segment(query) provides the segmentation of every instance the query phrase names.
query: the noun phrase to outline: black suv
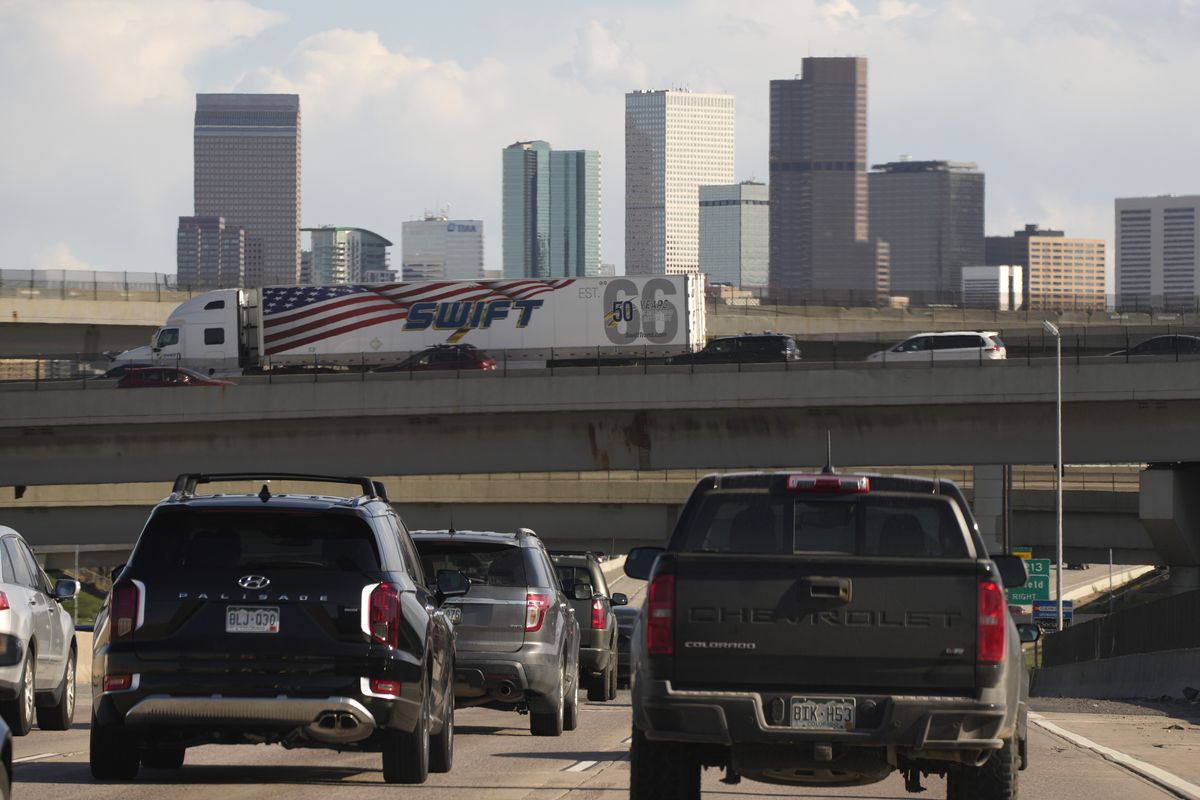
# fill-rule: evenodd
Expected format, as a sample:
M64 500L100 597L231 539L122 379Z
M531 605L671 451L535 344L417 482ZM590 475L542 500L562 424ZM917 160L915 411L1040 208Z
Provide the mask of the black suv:
M180 768L187 747L206 744L279 743L286 747L313 747L382 752L383 778L389 783L422 783L430 771L449 771L453 756L454 628L437 608L445 599L466 593L466 580L457 573L436 574L436 586L426 580L407 530L388 502L382 484L369 479L282 474L180 475L169 498L157 504L95 622L90 762L92 774L99 779L133 779L141 766ZM344 497L271 493L266 482L257 494L196 495L197 485L220 481L274 480L357 484L362 496Z
M618 629L614 607L627 605L629 599L622 593L611 594L596 554L589 552L551 552L551 557L564 591L571 600L580 629L579 668L590 701L605 701L615 699L617 691Z
M531 530L521 529L514 533L439 531L416 531L412 535L428 576L448 570L465 575L471 583L469 595L447 603L445 613L455 620L457 639L457 669L454 691L458 707L475 706L529 712L531 734L538 736L556 736L577 726L579 626L542 541Z
M723 337L711 340L703 349L696 352L680 355L670 359L669 364L748 363L771 363L797 361L801 360L801 352L795 340L790 335L765 333Z

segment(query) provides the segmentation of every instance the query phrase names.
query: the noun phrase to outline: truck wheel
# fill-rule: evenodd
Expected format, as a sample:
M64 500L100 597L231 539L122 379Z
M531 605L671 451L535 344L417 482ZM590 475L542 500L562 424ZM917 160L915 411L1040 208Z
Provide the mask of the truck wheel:
M587 699L591 702L599 702L607 700L608 674L607 669L598 676L588 677Z
M140 759L137 743L126 735L122 731L99 725L93 714L91 726L89 759L91 774L96 780L133 780L139 771Z
M630 800L700 800L701 767L687 744L670 742L657 742L649 740L635 725L633 729L631 752Z
M1017 800L1019 760L1018 748L1013 739L1005 740L1003 748L994 752L981 767L961 767L947 776L947 800Z
M389 731L383 743L383 772L385 783L422 784L427 780L430 764L430 715L428 694L424 693L418 719L415 730L411 732Z
M615 662L615 657L614 655L613 663L610 667L608 674L608 700L612 700L616 699L618 688L617 666Z
M62 731L67 730L71 727L75 707L76 691L76 649L72 646L69 652L62 680L57 690L59 700L54 705L37 708L37 724L43 730L51 730Z
M186 749L181 747L174 748L155 748L147 750L142 754L141 761L143 766L153 769L179 769L184 765Z

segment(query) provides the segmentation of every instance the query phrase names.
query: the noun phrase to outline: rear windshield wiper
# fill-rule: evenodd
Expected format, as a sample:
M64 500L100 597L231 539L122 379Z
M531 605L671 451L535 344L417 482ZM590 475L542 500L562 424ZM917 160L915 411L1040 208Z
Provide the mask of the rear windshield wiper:
M328 568L328 564L324 562L310 560L292 559L279 559L277 560L259 560L248 562L244 565L247 568L287 568L291 567L302 568Z

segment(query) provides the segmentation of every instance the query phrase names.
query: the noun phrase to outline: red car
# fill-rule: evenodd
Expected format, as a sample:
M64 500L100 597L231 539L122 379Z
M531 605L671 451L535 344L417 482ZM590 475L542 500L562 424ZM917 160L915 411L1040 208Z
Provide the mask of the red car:
M470 345L440 345L425 349L396 364L376 368L374 372L394 372L448 370L496 370L496 362L485 353Z
M149 388L191 386L232 386L237 384L231 381L210 377L186 368L172 367L146 367L128 370L117 384L117 388Z

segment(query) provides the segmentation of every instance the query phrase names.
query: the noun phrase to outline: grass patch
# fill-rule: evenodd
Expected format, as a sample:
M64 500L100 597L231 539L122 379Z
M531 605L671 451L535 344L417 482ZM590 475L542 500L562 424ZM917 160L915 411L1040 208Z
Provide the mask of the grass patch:
M75 598L65 601L62 606L74 619L77 606L78 608L78 616L76 624L83 624L90 625L94 623L96 616L103 604L103 599L82 591Z

